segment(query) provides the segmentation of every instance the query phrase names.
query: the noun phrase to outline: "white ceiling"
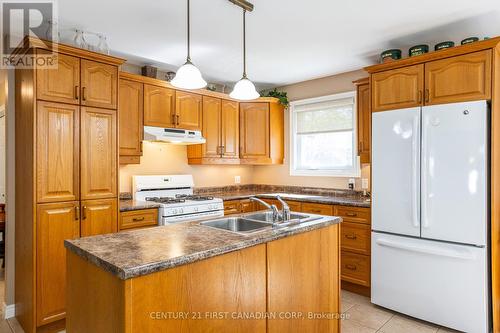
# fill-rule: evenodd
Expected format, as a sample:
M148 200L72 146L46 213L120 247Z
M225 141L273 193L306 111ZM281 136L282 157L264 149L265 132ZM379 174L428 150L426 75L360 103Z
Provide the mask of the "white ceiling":
M496 0L420 0L414 1L374 0L253 0L255 11L247 15L248 76L261 88L283 85L357 69L376 62L381 51L390 48L402 48L406 54L408 47L421 43L427 43L433 45L437 42L451 39L458 43L465 37L474 36L482 37L500 35L500 2ZM59 27L62 31L62 39L71 37L64 29L75 27L106 34L113 54L125 56L132 62L140 65L153 64L163 69L175 69L185 61L186 0L65 0L59 2ZM191 0L192 44L192 60L200 68L206 79L213 82L231 83L240 79L242 71L242 18L241 10L226 0Z

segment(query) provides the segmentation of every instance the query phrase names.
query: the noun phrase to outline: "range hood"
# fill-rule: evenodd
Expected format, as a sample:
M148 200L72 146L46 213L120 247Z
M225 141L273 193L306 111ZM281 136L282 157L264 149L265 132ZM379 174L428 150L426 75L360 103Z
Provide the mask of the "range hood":
M169 143L182 145L201 144L206 142L206 139L202 137L201 131L180 129L176 128L167 128L148 126L144 126L144 141L161 142L165 142Z

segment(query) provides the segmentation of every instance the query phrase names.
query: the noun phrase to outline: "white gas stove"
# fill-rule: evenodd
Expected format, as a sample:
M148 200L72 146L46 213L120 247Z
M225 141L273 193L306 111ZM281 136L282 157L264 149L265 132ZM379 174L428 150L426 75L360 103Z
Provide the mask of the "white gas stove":
M171 223L183 222L197 220L212 217L220 217L224 216L224 208L222 199L209 196L197 195L193 195L193 190L194 184L192 175L163 175L161 176L133 176L133 196L135 201L150 201L160 204L159 213L159 225L165 225Z

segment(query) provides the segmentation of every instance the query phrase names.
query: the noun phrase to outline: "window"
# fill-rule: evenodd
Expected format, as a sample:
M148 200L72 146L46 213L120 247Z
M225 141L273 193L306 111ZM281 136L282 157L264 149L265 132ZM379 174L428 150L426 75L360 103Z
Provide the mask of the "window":
M291 153L290 174L298 176L359 176L360 171L358 158L356 152L355 143L356 135L355 130L356 126L355 93L349 92L341 94L299 101L291 103L290 115L291 133Z

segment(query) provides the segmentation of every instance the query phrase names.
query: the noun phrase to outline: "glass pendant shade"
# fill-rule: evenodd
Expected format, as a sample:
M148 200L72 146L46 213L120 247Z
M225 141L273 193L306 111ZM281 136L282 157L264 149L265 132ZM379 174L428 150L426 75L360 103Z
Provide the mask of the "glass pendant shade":
M207 86L207 82L203 78L199 69L190 62L189 61L182 65L178 70L174 78L170 83L175 87L183 89L199 89L203 88Z
M230 93L230 97L235 99L242 100L251 100L256 99L260 97L260 94L257 92L255 87L253 83L245 77L244 77L239 81L238 81L234 87L232 92Z

